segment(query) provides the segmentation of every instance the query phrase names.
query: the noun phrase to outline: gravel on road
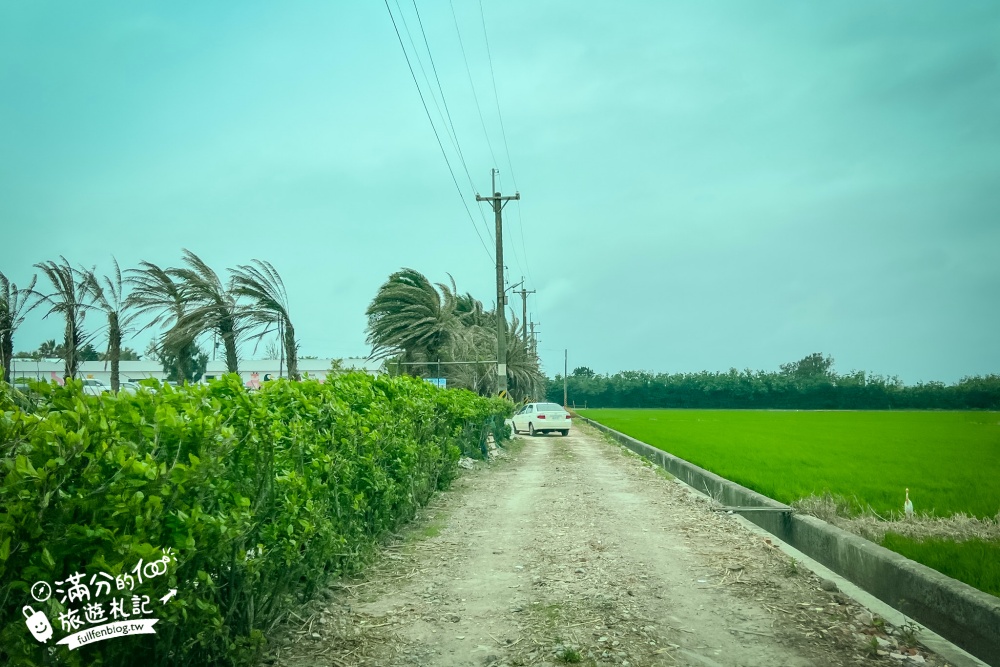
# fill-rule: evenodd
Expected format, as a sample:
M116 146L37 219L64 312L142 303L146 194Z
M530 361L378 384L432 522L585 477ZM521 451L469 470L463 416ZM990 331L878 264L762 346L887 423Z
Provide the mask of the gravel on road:
M645 460L612 443L586 424L575 424L570 436L519 437L500 459L464 472L449 491L438 495L368 569L362 580L337 582L273 634L273 649L264 662L289 667L320 665L403 665L501 667L565 664L639 666L656 665L804 667L815 665L944 665L944 661L920 645L914 627L895 628L838 591L834 583L816 576L731 515L713 510L714 501L691 490Z

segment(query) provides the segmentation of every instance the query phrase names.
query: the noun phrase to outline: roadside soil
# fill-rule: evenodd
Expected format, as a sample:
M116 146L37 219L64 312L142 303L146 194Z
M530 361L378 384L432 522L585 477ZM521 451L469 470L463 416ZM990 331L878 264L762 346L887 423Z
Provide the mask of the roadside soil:
M713 509L714 503L582 424L576 424L570 436L519 437L500 459L464 472L449 491L438 495L399 539L386 547L362 580L337 582L275 633L266 663L287 667L425 665L429 666L614 665L768 666L946 664L913 641L907 628L892 628L730 516Z

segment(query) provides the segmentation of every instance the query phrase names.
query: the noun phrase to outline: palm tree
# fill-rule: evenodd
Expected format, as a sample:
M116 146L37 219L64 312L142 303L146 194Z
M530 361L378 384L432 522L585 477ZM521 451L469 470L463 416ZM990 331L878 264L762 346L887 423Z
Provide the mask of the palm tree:
M65 348L64 365L64 377L75 377L78 371L79 359L79 350L85 341L82 328L84 318L90 306L87 302L88 294L84 278L79 272L71 266L66 258L61 256L61 263L50 260L35 265L52 284L54 289L53 293L45 294L36 291L32 292L38 306L43 303L50 307L44 317L57 313L65 319L64 344Z
M536 356L524 346L523 324L516 317L512 315L510 328L506 331L507 341L507 354L506 361L507 365L508 387L512 397L516 400L530 399L536 396L539 387L544 386L545 377L540 371Z
M32 277L27 287L19 288L0 271L0 367L2 371L4 382L10 383L10 367L13 356L13 337L16 330L23 322L25 315L32 309L27 306L28 297L33 291L36 281L36 276Z
M392 274L379 290L366 312L368 318L367 341L372 347L371 359L384 359L401 352L407 360L435 360L447 352L462 324L456 311L458 297L453 278L451 287L438 283L436 288L420 273L412 269L404 268Z
M451 352L454 358L466 361L482 360L482 363L455 365L449 372L449 385L467 388L481 394L491 394L496 388L496 357L497 351L495 321L495 312L489 311L483 314L484 326L476 325L465 327L455 339ZM535 395L546 379L539 370L536 357L525 347L523 341L523 326L513 314L507 332L507 372L508 390L511 396L518 401Z
M449 387L465 388L483 395L491 394L496 385L496 341L495 328L474 325L463 327L453 339L450 352L453 360L472 362L449 366L447 373Z
M293 326L289 316L287 293L279 274L269 262L255 259L250 265L241 265L231 271L231 291L237 298L244 297L251 301L242 309L250 326L259 326L264 329L258 335L258 339L270 331L272 326L278 328L290 379L299 379L297 367L297 346Z
M216 331L225 346L227 370L231 373L238 373L238 361L237 346L248 325L247 318L237 301L236 295L226 289L216 273L196 255L184 248L184 260L188 267L167 269L168 274L181 282L181 289L185 300L190 307L178 321L176 327L176 334L183 338L195 339L207 331Z
M108 321L107 334L108 338L107 357L111 365L111 390L117 392L120 384L119 373L123 334L129 332L129 327L140 313L132 308L130 301L124 297L124 283L118 262L113 258L114 274L110 277L104 276L102 281L97 278L93 269L83 272L86 288L95 306L104 312Z
M183 352L194 343L193 337L187 338L180 332L179 325L186 312L186 302L182 284L172 278L168 271L150 262L142 261L138 269L127 270L128 277L125 282L132 288L127 301L128 307L134 310L136 316L151 316L150 320L141 330L157 324L168 331L161 336L160 343L151 345L154 349L166 351L169 357L178 361L177 375L180 380L189 379L191 371L186 362L190 355Z
M455 310L464 326L476 326L485 327L493 325L495 329L495 322L484 309L481 301L475 299L471 294L467 293L458 297Z
M65 346L57 343L55 339L51 339L41 343L36 353L42 358L55 358L62 359L65 355Z

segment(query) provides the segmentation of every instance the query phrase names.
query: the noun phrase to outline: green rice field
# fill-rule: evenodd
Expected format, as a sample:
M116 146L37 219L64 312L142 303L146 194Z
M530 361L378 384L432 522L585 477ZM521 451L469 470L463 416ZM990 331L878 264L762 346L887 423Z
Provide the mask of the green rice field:
M1000 510L1000 412L774 411L590 409L578 413L785 503L808 496L829 492L870 505L876 512L902 511L907 486L916 511L944 517L960 511L982 518L996 516Z
M921 563L955 579L962 581L992 595L1000 597L1000 542L973 539L961 542L939 539L916 540L893 534L887 534L882 545L910 559Z
M907 486L916 511L944 517L960 512L982 518L1000 516L1000 412L769 411L591 409L578 413L785 503L828 492L849 499L855 507L869 506L884 517L890 511L901 514ZM1000 596L1000 542L932 540L919 541L887 533L882 545L988 593Z

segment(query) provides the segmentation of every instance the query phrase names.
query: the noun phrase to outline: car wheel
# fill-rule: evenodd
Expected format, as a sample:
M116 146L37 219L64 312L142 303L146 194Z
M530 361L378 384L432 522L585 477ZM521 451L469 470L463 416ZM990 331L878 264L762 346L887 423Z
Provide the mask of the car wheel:
M569 429L564 429L562 430L561 431L561 435L564 436L568 436L569 432Z
M529 436L533 437L536 436L536 432L532 423L529 423L529 427L528 430Z

